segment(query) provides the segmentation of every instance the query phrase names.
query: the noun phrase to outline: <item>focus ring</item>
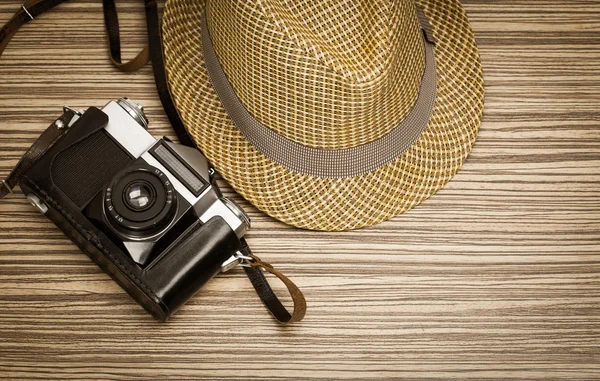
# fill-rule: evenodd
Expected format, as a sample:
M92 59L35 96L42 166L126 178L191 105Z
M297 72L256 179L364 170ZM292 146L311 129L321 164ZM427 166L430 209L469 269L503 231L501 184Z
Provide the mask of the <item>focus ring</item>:
M112 183L104 191L104 201L106 214L111 223L117 228L125 233L139 233L152 234L152 231L166 228L169 224L176 208L176 200L174 188L166 175L158 169L150 166L140 166L133 168L129 168L117 175ZM153 189L151 193L154 199L150 200L151 207L141 210L132 207L126 201L127 195L125 194L132 185L138 183L143 184Z

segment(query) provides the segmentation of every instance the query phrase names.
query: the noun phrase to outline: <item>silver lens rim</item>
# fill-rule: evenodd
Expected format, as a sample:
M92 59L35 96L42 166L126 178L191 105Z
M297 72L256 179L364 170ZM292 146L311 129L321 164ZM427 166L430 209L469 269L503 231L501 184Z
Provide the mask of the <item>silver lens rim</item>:
M245 211L236 203L232 200L226 198L222 198L223 203L227 206L238 219L240 219L245 226L248 231L251 227L251 221L249 217Z
M120 106L139 124L145 129L148 130L148 120L145 115L143 107L141 105L134 102L127 98L120 98L115 102Z

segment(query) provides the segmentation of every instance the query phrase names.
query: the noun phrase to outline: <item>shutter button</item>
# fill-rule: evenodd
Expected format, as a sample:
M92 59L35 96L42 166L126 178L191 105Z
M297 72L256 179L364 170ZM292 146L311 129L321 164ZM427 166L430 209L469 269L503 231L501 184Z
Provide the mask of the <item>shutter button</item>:
M40 199L40 198L33 194L29 194L27 197L28 201L39 211L43 214L47 214L48 208Z

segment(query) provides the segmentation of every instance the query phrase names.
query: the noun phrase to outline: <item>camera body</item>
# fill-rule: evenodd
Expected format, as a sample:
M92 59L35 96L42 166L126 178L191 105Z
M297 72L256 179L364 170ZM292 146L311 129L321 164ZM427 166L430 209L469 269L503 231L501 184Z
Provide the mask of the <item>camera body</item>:
M205 158L198 150L173 143L166 139L156 139L147 132L148 122L141 107L128 99L120 99L108 103L102 110L92 107L76 116L69 124L65 133L36 163L25 175L20 185L30 201L53 221L94 260L159 320L166 320L226 264L234 263L241 246L240 240L250 226L250 221L242 209L230 200L223 198L212 176L214 172Z
M64 173L57 181L63 192L70 189L70 197L77 200L85 215L94 222L129 253L134 261L143 267L169 246L177 243L187 229L198 220L203 224L215 216L222 216L239 238L243 237L250 223L243 210L230 200L222 198L218 189L211 179L211 170L205 157L196 149L172 143L163 139L157 140L147 132L147 120L140 106L125 98L107 104L102 111L109 116L109 122L102 131L110 140L100 142L101 136L94 144L103 151L89 150L105 157L104 162L110 161L110 165L103 165L101 170L73 180L71 173ZM106 184L88 203L89 196L96 191L95 187L84 193L70 182L81 182L87 184L93 181ZM74 157L67 157L65 161L72 161ZM75 146L71 151L79 151ZM91 177L101 177L97 181ZM112 175L111 180L103 181Z

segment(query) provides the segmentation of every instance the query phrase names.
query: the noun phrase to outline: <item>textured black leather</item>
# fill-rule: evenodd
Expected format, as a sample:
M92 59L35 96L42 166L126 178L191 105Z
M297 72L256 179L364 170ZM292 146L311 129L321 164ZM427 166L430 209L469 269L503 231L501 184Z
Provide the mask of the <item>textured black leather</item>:
M147 269L142 269L125 253L117 247L100 231L81 215L79 211L71 205L64 206L65 200L55 193L56 198L33 179L26 176L21 184L23 192L36 194L48 207L47 216L96 263L158 320L166 321L183 305L208 281L219 271L221 263L233 254L239 246L239 240L226 222L220 217L215 217L197 229L186 247L158 258Z
M75 115L72 111L68 111L49 126L27 151L4 181L0 182L0 199L11 193L13 188L17 186L24 173L28 171L45 152L67 131L67 127ZM63 126L63 128L58 128L58 126Z
M206 283L219 272L222 263L240 249L241 245L236 235L225 221L220 217L214 217L202 226L198 223L180 244L158 257L145 267L141 267L124 251L90 221L85 216L81 210L55 183L52 169L57 158L76 144L83 144L85 139L92 139L108 124L108 116L101 110L91 107L79 120L22 175L20 184L25 194L34 193L49 209L47 216L58 226L92 258L95 262L115 279L118 283L159 320L165 321Z
M125 253L113 244L103 233L98 230L75 208L64 206L65 201L58 193L56 198L33 179L26 176L21 184L23 192L36 194L48 207L47 217L52 221L96 263L106 272L149 312L159 321L166 321L209 280L215 275L224 259L232 255L239 246L239 242L227 223L220 217L215 217L196 230L185 248L156 259L148 268L142 269ZM187 266L181 261L186 261L191 265Z
M221 265L237 251L241 248L239 240L227 223L220 217L214 217L202 226L199 226L173 250L150 266L143 272L142 279L151 286L155 293L170 310L176 310L181 306L205 284L221 271Z
M141 305L158 320L165 321L171 316L174 311L168 308L146 283L142 281L140 269L133 266L113 244L103 236L98 235L93 225L89 225L86 220L82 220L76 210L71 210L62 206L62 201L58 201L49 194L34 181L29 178L24 178L20 185L25 194L34 193L48 206L47 217L53 222L83 251L103 270L108 274Z

